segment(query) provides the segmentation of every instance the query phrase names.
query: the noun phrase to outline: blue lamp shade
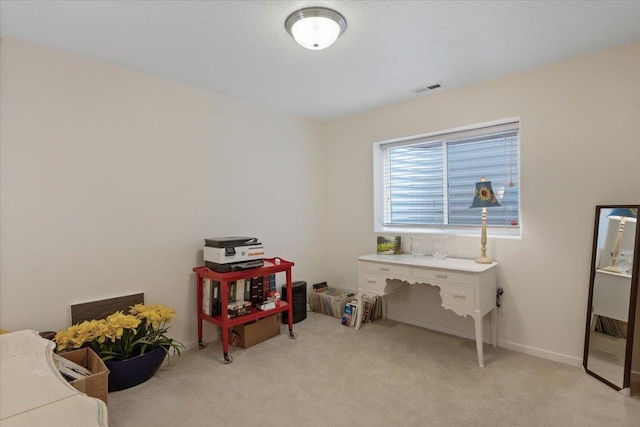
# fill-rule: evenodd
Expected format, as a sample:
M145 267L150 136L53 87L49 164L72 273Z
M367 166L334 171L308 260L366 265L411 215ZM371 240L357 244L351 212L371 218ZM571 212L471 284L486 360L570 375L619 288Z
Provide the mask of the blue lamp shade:
M476 185L474 197L472 204L469 208L480 208L500 206L499 202L497 200L491 185L491 181L481 181L474 184Z
M616 208L607 216L610 218L619 220L623 218L630 219L637 219L638 209L636 208Z

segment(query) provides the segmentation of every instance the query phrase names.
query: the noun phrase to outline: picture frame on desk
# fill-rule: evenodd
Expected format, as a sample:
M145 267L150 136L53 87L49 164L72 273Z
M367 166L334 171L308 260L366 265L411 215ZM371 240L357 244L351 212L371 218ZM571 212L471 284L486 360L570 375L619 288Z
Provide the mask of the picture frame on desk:
M377 236L377 254L384 255L395 255L402 254L401 236L390 237L386 236Z

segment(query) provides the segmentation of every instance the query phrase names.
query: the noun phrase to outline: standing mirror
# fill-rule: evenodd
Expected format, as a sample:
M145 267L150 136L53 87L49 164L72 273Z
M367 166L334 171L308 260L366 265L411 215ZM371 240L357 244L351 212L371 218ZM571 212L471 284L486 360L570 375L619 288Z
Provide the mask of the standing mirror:
M624 394L630 394L633 344L640 261L638 250L640 243L640 229L637 225L638 205L596 206L592 262L591 264L589 298L587 314L583 365L586 372Z

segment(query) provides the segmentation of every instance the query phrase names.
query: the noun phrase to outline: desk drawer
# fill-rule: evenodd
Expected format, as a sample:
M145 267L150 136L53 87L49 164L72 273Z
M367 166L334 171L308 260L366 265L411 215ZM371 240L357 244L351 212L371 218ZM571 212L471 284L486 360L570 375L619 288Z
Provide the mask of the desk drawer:
M369 262L365 262L361 261L359 263L360 271L364 272L368 272L386 275L390 277L399 275L402 276L411 276L411 268L407 266L392 264Z
M364 291L367 291L375 293L384 294L384 290L386 285L386 276L378 274L363 272L360 276L360 281L359 288Z
M475 288L471 287L452 285L442 285L441 290L442 301L443 305L453 306L456 307L473 310L475 307Z
M450 282L473 285L477 282L475 280L477 276L461 272L456 272L448 270L437 270L417 268L412 268L412 274L414 278L424 280L429 283L433 281L442 283L443 282Z

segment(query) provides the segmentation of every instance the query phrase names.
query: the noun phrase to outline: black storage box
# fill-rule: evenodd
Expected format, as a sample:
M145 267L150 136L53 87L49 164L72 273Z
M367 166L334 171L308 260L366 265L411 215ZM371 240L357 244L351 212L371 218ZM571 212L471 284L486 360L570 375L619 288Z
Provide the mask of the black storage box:
M307 285L305 281L294 281L292 284L292 296L293 300L292 305L293 314L292 319L293 323L296 323L306 319L306 309L307 289ZM287 302L287 288L284 284L281 289L281 299ZM284 323L288 323L288 312L283 312L282 321Z

